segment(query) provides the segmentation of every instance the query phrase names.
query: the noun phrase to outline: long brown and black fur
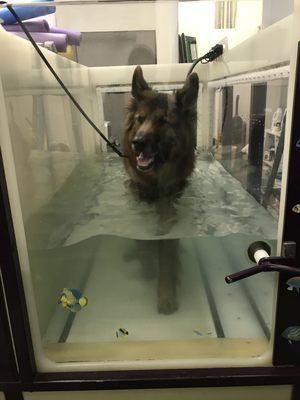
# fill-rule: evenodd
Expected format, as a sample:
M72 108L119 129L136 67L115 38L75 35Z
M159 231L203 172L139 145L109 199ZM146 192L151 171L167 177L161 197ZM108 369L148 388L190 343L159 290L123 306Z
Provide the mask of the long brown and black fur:
M176 219L176 214L173 205L174 199L179 197L194 168L195 158L196 132L196 108L199 83L197 74L194 73L188 76L182 89L171 95L162 93L152 90L144 79L142 69L138 65L134 72L132 83L132 98L128 106L125 124L123 149L128 158L124 159L125 168L141 199L155 203L159 217L161 233L167 233ZM180 265L179 252L179 239L168 240L138 241L138 251L141 262L147 275L151 275L155 264L154 255L158 253L158 309L160 313L170 314L178 308L176 289Z

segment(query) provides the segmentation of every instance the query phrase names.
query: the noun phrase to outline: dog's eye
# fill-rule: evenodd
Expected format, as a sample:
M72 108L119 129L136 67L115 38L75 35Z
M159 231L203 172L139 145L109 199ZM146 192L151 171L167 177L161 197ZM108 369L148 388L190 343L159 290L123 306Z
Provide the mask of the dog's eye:
M139 115L138 114L135 118L138 123L142 124L145 120L145 116Z

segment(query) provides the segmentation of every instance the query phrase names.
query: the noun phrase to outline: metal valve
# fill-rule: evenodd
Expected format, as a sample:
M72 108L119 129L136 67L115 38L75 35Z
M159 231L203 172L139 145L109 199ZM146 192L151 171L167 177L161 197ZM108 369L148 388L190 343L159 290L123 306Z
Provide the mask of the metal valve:
M248 255L251 260L257 264L251 267L229 275L225 277L226 284L232 283L262 272L275 272L273 271L283 272L287 273L292 276L300 276L300 268L291 266L294 262L294 258L292 257L275 256L275 257L270 256L271 252L271 248L267 243L260 241L251 244L248 249Z

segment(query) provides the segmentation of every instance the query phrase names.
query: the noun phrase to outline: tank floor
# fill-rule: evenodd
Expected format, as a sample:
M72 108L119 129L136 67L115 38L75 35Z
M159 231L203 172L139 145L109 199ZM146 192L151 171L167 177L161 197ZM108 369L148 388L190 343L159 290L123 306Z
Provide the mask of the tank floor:
M179 309L171 315L159 314L157 310L156 279L147 279L142 276L142 269L138 259L128 260L128 253L133 249L133 244L130 240L114 237L102 237L97 255L82 293L88 297L89 305L74 315L74 319L68 328L68 333L63 340L78 343L112 341L179 340L185 340L217 337L236 338L264 338L269 336L271 327L274 291L276 276L272 274L260 274L245 281L229 285L225 283L223 276L249 265L244 249L251 243L252 238L244 235L235 235L226 237L206 237L181 240L181 259L182 267L178 289ZM58 309L52 319L45 340L56 341L62 330L63 319L67 315L65 310ZM129 334L117 337L116 333L120 327L126 329Z

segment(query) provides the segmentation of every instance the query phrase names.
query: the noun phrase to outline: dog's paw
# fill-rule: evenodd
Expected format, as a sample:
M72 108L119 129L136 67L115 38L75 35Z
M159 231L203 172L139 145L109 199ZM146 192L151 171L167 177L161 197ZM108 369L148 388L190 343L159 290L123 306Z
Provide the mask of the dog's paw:
M158 312L162 314L169 315L177 311L178 307L177 299L175 294L169 295L169 296L165 294L158 297L158 302L157 306L158 308Z

